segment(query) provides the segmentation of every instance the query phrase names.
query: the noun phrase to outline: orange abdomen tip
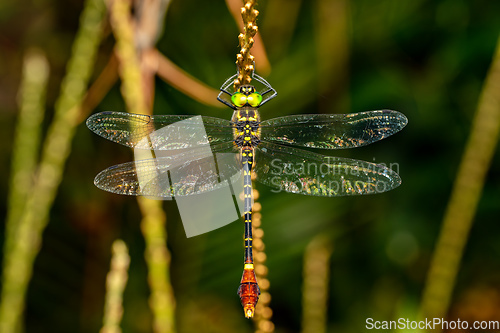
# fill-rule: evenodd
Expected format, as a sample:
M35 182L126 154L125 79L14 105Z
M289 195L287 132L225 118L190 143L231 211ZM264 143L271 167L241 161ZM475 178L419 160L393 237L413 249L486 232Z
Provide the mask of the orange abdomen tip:
M260 294L260 289L257 283L253 267L251 268L245 268L243 274L241 282L237 292L240 298L244 311L246 318L252 318L254 314L256 305Z

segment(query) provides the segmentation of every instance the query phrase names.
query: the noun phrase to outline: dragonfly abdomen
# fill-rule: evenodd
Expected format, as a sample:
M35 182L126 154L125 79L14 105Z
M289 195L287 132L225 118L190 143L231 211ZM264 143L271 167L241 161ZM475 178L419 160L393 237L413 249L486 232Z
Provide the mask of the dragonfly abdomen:
M243 170L244 176L244 188L243 192L244 196L244 217L245 231L244 235L245 253L245 264L249 264L253 263L252 244L252 186L251 173L253 161L253 149L249 148L243 148L241 153L242 157Z
M244 258L244 270L240 285L238 289L238 293L244 310L245 316L248 318L253 317L254 311L260 294L260 290L257 283L254 270L252 246L252 184L251 175L253 164L253 149L250 147L243 147L241 151L241 158L243 170L243 182L244 188L243 192L244 196L244 223L245 227L244 238L245 253Z

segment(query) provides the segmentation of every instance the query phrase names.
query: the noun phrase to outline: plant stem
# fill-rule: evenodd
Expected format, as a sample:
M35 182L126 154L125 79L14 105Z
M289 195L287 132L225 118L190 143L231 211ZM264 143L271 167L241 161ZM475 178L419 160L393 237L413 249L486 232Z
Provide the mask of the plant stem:
M138 197L138 203L142 213L141 228L146 244L145 257L148 268L148 280L151 291L149 303L154 316L153 330L158 333L170 333L175 331L175 301L169 275L170 263L170 254L166 246L167 239L165 226L166 222L166 216L161 207L161 201ZM143 83L141 69L134 42L134 33L130 16L130 2L126 0L113 0L111 8L111 23L117 41L116 49L120 64L122 82L121 91L130 113L149 114L145 96L145 87Z
M80 104L86 89L90 76L101 35L102 19L104 15L104 6L101 0L87 0L80 21L80 27L73 45L72 54L67 67L67 73L62 82L61 93L56 103L54 120L50 126L43 148L40 165L35 175L33 186L30 190L23 213L19 220L16 232L16 241L12 247L12 251L6 253L4 260L2 295L0 307L0 331L4 333L14 332L18 329L22 312L24 308L24 300L29 281L32 275L34 261L41 247L42 235L49 219L49 212L56 196L57 188L61 182L66 160L70 153L72 141L79 118Z
M123 315L123 307L122 303L123 299L123 292L127 282L128 276L127 272L129 267L130 259L128 252L128 249L124 241L120 240L113 241L112 250L112 255L110 271L107 276L106 287L105 306L105 310L103 322L103 326L99 333L121 333L121 329L119 325Z
M498 142L500 129L500 57L500 38L499 38L494 58L483 88L467 144L458 171L452 192L445 214L442 227L429 270L420 311L420 315L430 318L441 318L446 316L464 249L482 191L487 173Z

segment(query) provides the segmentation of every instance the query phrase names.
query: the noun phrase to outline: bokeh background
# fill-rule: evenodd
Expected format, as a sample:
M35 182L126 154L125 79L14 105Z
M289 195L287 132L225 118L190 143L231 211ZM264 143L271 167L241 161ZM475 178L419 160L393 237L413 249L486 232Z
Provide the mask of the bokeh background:
M317 198L273 192L258 184L270 287L272 316L275 332L304 332L304 257L309 244L319 238L332 253L327 259L326 307L318 310L326 312L325 332L359 332L365 330L365 319L389 320L418 317L429 267L487 75L494 56L500 29L500 2L481 0L405 0L332 0L298 1L271 0L259 2L259 31L271 66L259 72L260 59L256 57L257 71L271 83L279 96L260 109L263 119L298 113L345 113L383 109L399 110L410 119L404 131L375 144L349 151L326 152L335 155L397 166L404 183L394 191L365 197ZM93 178L101 169L132 160L132 151L93 135L82 122L77 128L71 150L29 282L23 321L24 332L96 332L101 328L112 241L120 237L128 245L131 257L128 282L124 294L123 332L153 332L153 315L148 305L149 291L144 253L145 243L140 228L141 213L136 199L103 192L94 187ZM186 239L175 202L164 202L168 247L171 253L171 280L177 305L176 322L178 332L253 332L253 323L245 319L236 292L241 276L243 251L241 221L194 238ZM18 96L24 54L33 46L44 52L51 67L42 130L44 136L54 115L54 105L71 51L84 1L3 0L0 5L0 213L5 222L11 170L12 146L19 107ZM171 0L156 48L183 70L215 90L234 72L240 29L224 1ZM467 320L500 320L500 245L499 238L500 158L496 148L476 210L446 317ZM229 118L233 110L204 105L172 87L159 77L155 79L154 114L193 114ZM90 82L100 74L112 53L114 38L107 22ZM109 110L126 111L118 81L91 112Z

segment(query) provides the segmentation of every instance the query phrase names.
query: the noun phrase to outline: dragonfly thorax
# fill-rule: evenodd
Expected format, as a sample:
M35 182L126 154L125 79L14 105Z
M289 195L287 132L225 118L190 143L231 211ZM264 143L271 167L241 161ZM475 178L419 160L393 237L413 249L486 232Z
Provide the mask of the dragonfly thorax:
M239 147L253 147L257 146L260 142L260 116L256 108L248 107L243 107L243 108L236 110L233 115L232 122L234 125L234 132L233 130L234 140L235 144Z

